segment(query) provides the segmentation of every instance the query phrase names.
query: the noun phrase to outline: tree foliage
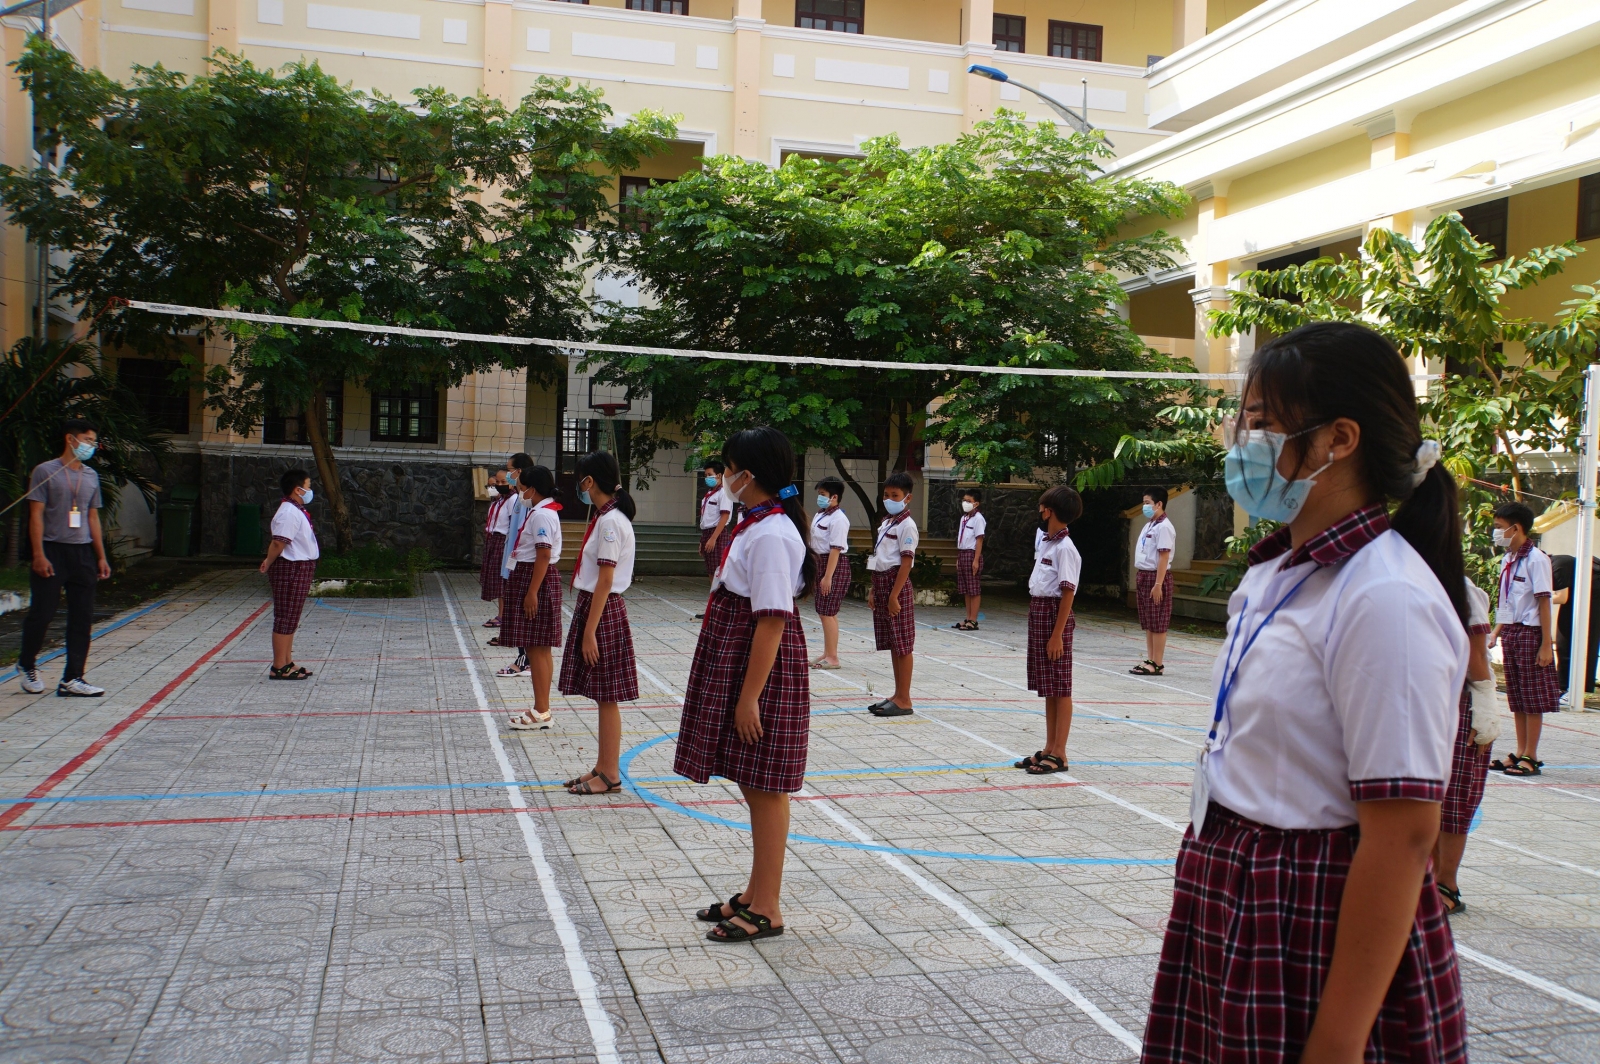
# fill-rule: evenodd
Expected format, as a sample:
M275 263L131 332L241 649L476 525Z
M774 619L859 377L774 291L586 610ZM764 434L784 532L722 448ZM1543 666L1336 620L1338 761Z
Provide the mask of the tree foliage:
M1174 185L1100 177L1097 161L1110 154L1100 139L1027 125L1018 114L1004 113L949 144L907 149L892 135L863 143L864 158L829 161L792 157L778 168L727 156L629 200L640 224L602 238L596 255L612 272L637 277L651 306L630 311L614 307L605 329L607 340L790 356L995 366L1163 370L1186 366L1148 349L1110 309L1123 298L1112 271L1139 273L1168 265L1178 245L1162 232L1131 238L1119 234L1131 218L1179 215L1186 199ZM1072 466L1113 450L1118 439L1170 401L1168 386L1138 381L640 358L611 359L605 375L652 392L657 418L681 427L703 450L714 450L728 433L756 421L778 426L801 448L819 448L832 458L864 448L878 451L880 473L918 463L923 439L947 442L964 475L990 481L1028 475L1037 464ZM653 429L634 434L636 468L669 442ZM875 488L848 479L871 512ZM890 426L901 444L892 455L883 445Z
M219 50L207 75L193 79L161 67L137 67L128 85L77 65L70 55L36 39L15 66L35 98L45 149L66 148L59 179L0 169L0 199L30 230L72 256L57 283L89 316L121 297L199 306L234 305L262 313L561 338L581 336L586 308L572 254L586 230L611 224L606 192L615 174L664 149L674 126L662 115L643 112L616 126L598 91L545 77L515 108L483 95L463 99L436 88L416 90L412 102L358 91L303 61L273 72ZM222 428L248 433L266 413L302 414L342 547L350 545L349 519L323 417L313 415L327 386L346 381L372 386L452 386L468 374L503 365L549 381L564 370L544 349L362 335L344 331L230 326L231 357L206 372L207 401ZM101 319L101 336L141 351L169 349L177 332L213 326L212 322L113 311Z

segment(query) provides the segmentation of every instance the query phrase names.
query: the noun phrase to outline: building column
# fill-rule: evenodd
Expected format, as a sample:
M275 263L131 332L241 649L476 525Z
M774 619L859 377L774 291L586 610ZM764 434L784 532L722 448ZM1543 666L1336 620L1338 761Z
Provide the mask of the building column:
M488 96L499 100L509 107L514 107L517 101L513 97L511 58L513 43L513 23L514 7L511 0L487 0L484 9L484 45L483 92Z
M1174 24L1173 31L1173 52L1194 43L1207 34L1207 0L1174 0L1173 5Z
M733 155L756 161L763 157L759 141L761 104L760 93L762 55L761 36L765 22L762 17L761 0L738 0L735 11L733 140Z
M1229 279L1228 261L1213 261L1210 232L1214 221L1226 215L1226 182L1211 181L1191 189L1197 208L1197 233L1189 248L1195 266L1194 287L1190 292L1195 309L1195 363L1201 372L1233 373L1238 356L1238 337L1211 337L1208 333L1208 311L1215 309L1225 309L1231 301L1227 286Z
M993 38L994 0L962 0L962 26L965 33L966 63L993 64L995 52ZM975 125L993 116L995 83L986 78L968 74L963 79L966 90L963 128L965 132L971 132Z
M31 334L32 308L37 298L37 288L27 280L35 271L36 248L28 243L25 228L9 220L0 233L0 292L3 315L0 319L0 340L6 349ZM0 137L5 162L21 171L35 166L31 137L32 123L31 101L14 75L3 78L3 103L0 107ZM25 30L8 25L2 28L5 64L16 61L24 51L28 35Z
M1370 168L1375 169L1389 165L1411 154L1410 115L1400 116L1391 111L1378 116L1364 125L1370 140ZM1393 215L1375 218L1366 223L1365 232L1369 236L1375 229L1390 229L1409 239L1412 235L1413 215L1411 211L1403 211Z
M240 0L208 0L209 24L208 55L220 48L237 54L240 50L239 37Z

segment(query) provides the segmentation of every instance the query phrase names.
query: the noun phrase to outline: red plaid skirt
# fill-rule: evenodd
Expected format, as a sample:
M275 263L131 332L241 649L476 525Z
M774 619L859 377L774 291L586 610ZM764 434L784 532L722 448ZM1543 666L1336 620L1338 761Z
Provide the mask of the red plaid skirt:
M1062 601L1060 598L1035 596L1030 599L1026 660L1027 688L1044 697L1072 695L1072 678L1073 636L1075 629L1075 614L1070 614L1063 629L1063 656L1052 662L1047 655L1047 644L1054 627Z
M480 598L484 601L496 601L502 597L505 582L500 573L504 549L507 537L503 533L485 532L483 558L480 570Z
M714 576L718 560L718 551L706 548L716 527L711 528L704 528L700 530L700 542L702 553L702 559L707 576Z
M813 553L816 566L816 577L817 585L814 593L815 611L820 616L838 616L851 582L851 567L848 555L841 553L831 587L824 589L821 582L827 570L829 555Z
M981 594L980 580L982 569L981 561L974 567L975 550L957 550L956 587L958 594L965 596L975 596Z
M1440 830L1446 833L1466 835L1483 798L1491 750L1473 742L1471 736L1471 705L1469 692L1464 689L1459 703L1458 730L1454 746L1451 775L1442 805Z
M592 592L579 590L563 653L558 689L564 695L578 695L599 702L618 702L636 700L639 696L634 650L626 608L622 595L609 594L596 630L599 658L597 665L591 666L582 657L583 634L592 600Z
M1143 1062L1291 1064L1299 1059L1315 1015L1332 954L1343 888L1358 837L1357 829L1285 831L1254 824L1213 801L1198 841L1188 829L1176 863L1174 899L1158 967L1144 1041ZM1365 1054L1366 1064L1463 1064L1467 1060L1466 1029L1458 967L1451 934L1430 872L1425 879L1407 946L1372 1031Z
M499 634L501 645L520 648L540 646L558 646L562 644L561 617L562 594L559 574L555 565L549 566L538 594L538 612L530 617L523 608L525 597L531 584L536 563L522 562L513 570L506 584L501 628Z
M890 650L892 656L903 657L913 653L915 638L915 627L913 589L909 577L904 583L900 596L900 611L898 616L891 616L886 608L898 569L872 572L873 620L876 650Z
M274 634L292 635L296 632L308 593L314 578L317 560L290 561L280 557L268 568L267 575L272 594L274 610L272 630Z
M749 599L719 588L711 597L694 654L686 690L673 771L702 784L715 774L752 789L771 792L795 792L803 786L807 757L810 707L807 648L797 611L787 615L777 657L758 701L763 736L753 745L741 740L734 728L735 711L747 671L756 624Z
M1169 630L1172 613L1174 580L1170 568L1164 578L1162 600L1158 605L1151 600L1151 593L1154 589L1156 572L1152 570L1136 570L1136 600L1140 626L1144 631L1155 634L1165 633Z
M1541 667L1536 663L1541 641L1541 629L1537 626L1512 624L1501 627L1500 637L1508 706L1513 713L1559 713L1560 684L1557 670L1553 664Z

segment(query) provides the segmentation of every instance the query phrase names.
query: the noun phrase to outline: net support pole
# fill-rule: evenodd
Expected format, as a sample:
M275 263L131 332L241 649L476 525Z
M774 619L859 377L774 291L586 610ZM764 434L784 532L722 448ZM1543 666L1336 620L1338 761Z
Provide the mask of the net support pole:
M1595 591L1592 578L1597 497L1597 469L1600 465L1600 364L1590 364L1585 371L1583 422L1579 456L1579 507L1574 578L1571 600L1571 642L1568 663L1568 689L1574 709L1584 709L1588 662L1590 602Z

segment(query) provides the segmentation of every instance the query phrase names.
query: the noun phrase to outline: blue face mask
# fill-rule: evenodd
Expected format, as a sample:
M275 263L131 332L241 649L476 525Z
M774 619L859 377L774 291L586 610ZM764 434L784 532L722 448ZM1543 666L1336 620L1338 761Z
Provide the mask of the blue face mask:
M314 494L313 490L309 486L303 489L302 501L302 505L309 505L313 498Z
M828 509L831 504L831 496L824 494L818 494L816 497L816 502L819 509L824 510Z
M906 507L906 502L902 500L886 499L883 502L886 512L892 516L900 514Z
M95 444L86 442L79 442L74 446L73 453L75 458L80 461L87 461L93 457L96 452L97 448Z
M1155 509L1153 505L1149 504L1145 504L1142 508L1142 514L1147 520L1152 519L1155 515Z
M704 482L707 487L713 488L718 485L718 476L704 476Z
M513 486L517 485L518 481L518 475L516 471L509 471L506 477L508 485Z
M578 493L579 499L581 503L587 506L592 504L589 492L581 490Z
M1332 458L1303 479L1286 482L1278 471L1278 463L1289 435L1257 429L1239 431L1234 443L1225 456L1225 484L1229 494L1250 516L1282 523L1291 522L1302 509L1316 476L1332 464ZM1305 429L1296 437L1314 429Z

